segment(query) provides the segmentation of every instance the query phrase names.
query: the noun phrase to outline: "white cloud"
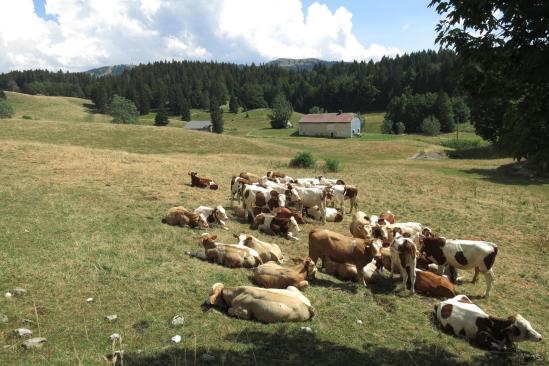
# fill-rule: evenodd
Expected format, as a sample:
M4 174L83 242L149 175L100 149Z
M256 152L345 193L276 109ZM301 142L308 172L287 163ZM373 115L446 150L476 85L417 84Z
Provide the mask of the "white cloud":
M301 58L314 57L331 60L359 60L378 59L385 55L393 56L401 51L373 43L366 47L357 40L352 28L352 13L342 6L332 12L326 5L316 2L304 10L300 0L213 0L205 1L183 0L47 0L45 6L46 14L56 15L56 21L42 19L35 14L32 0L0 1L0 72L15 69L42 68L80 70L110 64L146 62L162 59L212 59L235 62L265 61L279 57Z
M409 24L405 24L402 28L403 31L404 29L404 31L408 29L409 29Z

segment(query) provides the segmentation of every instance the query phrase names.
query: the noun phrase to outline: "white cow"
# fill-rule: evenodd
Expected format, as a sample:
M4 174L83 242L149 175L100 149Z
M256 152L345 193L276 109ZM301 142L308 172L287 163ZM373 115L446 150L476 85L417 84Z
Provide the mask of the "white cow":
M228 230L226 226L228 220L229 220L225 210L222 206L219 205L214 208L206 206L200 206L194 210L194 213L200 215L210 226L215 225L220 225L223 229Z

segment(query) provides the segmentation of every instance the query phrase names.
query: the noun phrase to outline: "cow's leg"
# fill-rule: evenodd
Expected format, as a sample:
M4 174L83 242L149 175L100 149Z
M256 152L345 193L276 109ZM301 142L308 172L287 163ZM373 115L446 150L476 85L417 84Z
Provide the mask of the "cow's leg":
M474 274L474 276L471 282L474 283L476 283L478 279L479 271L480 273L479 267L475 267Z
M407 285L409 274L409 266L404 267L401 263L400 269L401 267L401 276L405 291L407 289Z
M415 266L410 266L409 268L408 266L410 273L409 275L410 279L410 290L413 295L415 292L415 285L416 279Z
M390 276L391 280L394 276L394 271L395 261L392 254L391 253L390 259L391 263L390 270L391 271ZM402 277L402 274L401 275Z
M494 277L493 271L491 269L484 273L484 274L486 282L486 290L484 296L486 298L488 298L490 294L491 289Z
M367 287L366 276L362 268L359 269L360 266L357 266L357 272L358 278L361 278L363 283L364 287Z
M302 290L306 289L309 285L308 281L304 280L296 284L296 287L300 290Z
M239 306L233 306L228 309L228 314L231 316L239 318L248 320L251 319L251 315L248 311L248 310Z

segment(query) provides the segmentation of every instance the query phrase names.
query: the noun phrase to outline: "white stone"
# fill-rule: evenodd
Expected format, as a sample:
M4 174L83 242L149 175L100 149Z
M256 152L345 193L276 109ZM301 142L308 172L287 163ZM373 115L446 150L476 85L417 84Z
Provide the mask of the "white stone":
M360 320L355 321L358 323L356 324L362 325L363 323L363 321L359 319Z
M27 340L22 343L22 347L26 349L35 348L40 348L47 342L46 338L40 337L36 337Z
M94 300L94 298L92 297L88 298L86 300L87 303L92 303Z
M121 339L121 335L118 333L114 333L109 336L109 339L112 343L112 341L119 341Z
M312 335L313 331L310 327L301 327L300 329L303 331L307 333L311 333Z
M181 339L182 339L180 335L176 335L172 337L171 340L172 342L176 343L180 343Z
M179 326L184 324L184 317L180 315L176 315L172 318L171 323L171 324L175 326Z
M27 291L27 290L23 288L17 287L14 291L16 296L22 296L26 295Z
M12 293L8 291L9 292L6 292L4 296L5 296L5 298L9 299L13 297L13 294Z
M24 337L32 335L32 331L26 328L18 328L14 330L14 334L20 337Z
M111 315L109 315L105 317L107 321L112 322L116 321L117 319L117 315L115 314Z

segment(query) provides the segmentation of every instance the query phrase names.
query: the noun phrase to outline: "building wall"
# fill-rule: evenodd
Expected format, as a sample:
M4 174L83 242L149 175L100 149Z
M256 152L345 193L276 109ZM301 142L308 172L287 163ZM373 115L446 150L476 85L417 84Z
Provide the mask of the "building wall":
M361 133L361 122L359 118L358 117L354 117L351 122L351 127L353 134L357 134Z
M299 135L304 136L318 136L340 138L348 138L352 137L351 124L353 123L343 123L340 122L336 123L299 123Z

